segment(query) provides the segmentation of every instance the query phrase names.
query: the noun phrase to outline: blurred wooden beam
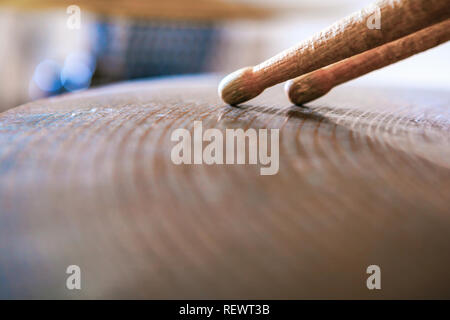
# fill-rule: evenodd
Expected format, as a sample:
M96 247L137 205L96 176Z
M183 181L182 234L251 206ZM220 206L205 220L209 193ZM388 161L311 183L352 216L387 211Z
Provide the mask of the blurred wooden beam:
M38 10L62 7L67 7L70 5L77 5L83 10L87 10L98 14L139 18L153 19L214 21L218 20L250 18L251 19L260 19L270 15L270 11L259 7L220 0L146 0L79 0L75 1L57 0L32 1L28 0L5 0L2 5L10 6L24 10Z

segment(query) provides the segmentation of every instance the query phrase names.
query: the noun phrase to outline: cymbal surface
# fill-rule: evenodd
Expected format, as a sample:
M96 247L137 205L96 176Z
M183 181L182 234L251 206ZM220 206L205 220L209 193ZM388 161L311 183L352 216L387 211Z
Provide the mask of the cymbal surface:
M216 90L219 77L200 76L125 83L33 102L0 114L0 271L1 277L0 298L135 298L207 299L394 298L450 298L450 197L450 92L342 86L305 108L291 106L280 87L273 88L243 106L233 107L221 103ZM260 175L260 165L175 165L171 160L171 133L180 127L193 131L194 121L201 121L204 128L280 129L279 173L268 176ZM65 289L68 265L80 265L83 289L72 291ZM382 290L368 290L366 267L377 264L381 268Z

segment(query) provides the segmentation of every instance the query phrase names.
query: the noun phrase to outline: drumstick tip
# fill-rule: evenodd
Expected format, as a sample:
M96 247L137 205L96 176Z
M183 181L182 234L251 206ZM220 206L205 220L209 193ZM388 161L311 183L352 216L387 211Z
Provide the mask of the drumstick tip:
M284 89L289 99L293 104L298 105L302 105L317 99L321 97L330 91L332 87L332 85L329 78L330 76L326 71L322 70L318 70L315 72L313 72L288 81L285 83Z
M218 92L223 101L231 105L236 105L249 100L257 96L263 91L258 84L258 82L254 75L252 67L245 67L234 72L226 76L220 83L218 88Z

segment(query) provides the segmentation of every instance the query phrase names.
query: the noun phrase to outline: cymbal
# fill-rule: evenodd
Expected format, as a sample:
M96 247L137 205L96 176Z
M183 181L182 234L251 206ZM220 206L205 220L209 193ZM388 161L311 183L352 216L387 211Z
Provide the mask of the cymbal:
M3 284L0 288L1 298L110 298L233 299L368 298L449 298L450 234L449 196L450 190L450 115L448 92L344 85L305 107L291 106L280 87L270 88L259 97L240 107L225 106L217 95L218 76L198 76L131 82L35 101L0 114L0 272ZM176 143L170 138L176 129L194 130L194 121L201 121L203 129L279 129L279 171L272 175L261 175L262 164L190 165L172 163L171 154ZM68 265L77 265L81 268L82 290L66 290ZM369 265L378 265L381 271L381 290L369 290L366 285Z

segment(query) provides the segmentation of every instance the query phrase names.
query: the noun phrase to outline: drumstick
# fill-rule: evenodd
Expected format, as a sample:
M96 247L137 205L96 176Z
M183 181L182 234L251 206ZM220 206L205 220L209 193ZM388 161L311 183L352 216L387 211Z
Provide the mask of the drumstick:
M234 72L223 79L219 86L219 94L225 102L233 105L241 103L255 97L265 89L278 83L291 79L368 50L400 38L417 31L450 18L450 8L448 0L380 0L368 7L341 20L309 39L289 49L254 67L247 67ZM381 15L381 29L369 29L366 22L380 9Z
M384 45L343 60L331 65L291 80L287 82L285 88L291 102L298 105L314 100L322 96L328 92L334 87L347 81L351 80L375 70L389 65L416 54L434 47L450 40L450 19Z

